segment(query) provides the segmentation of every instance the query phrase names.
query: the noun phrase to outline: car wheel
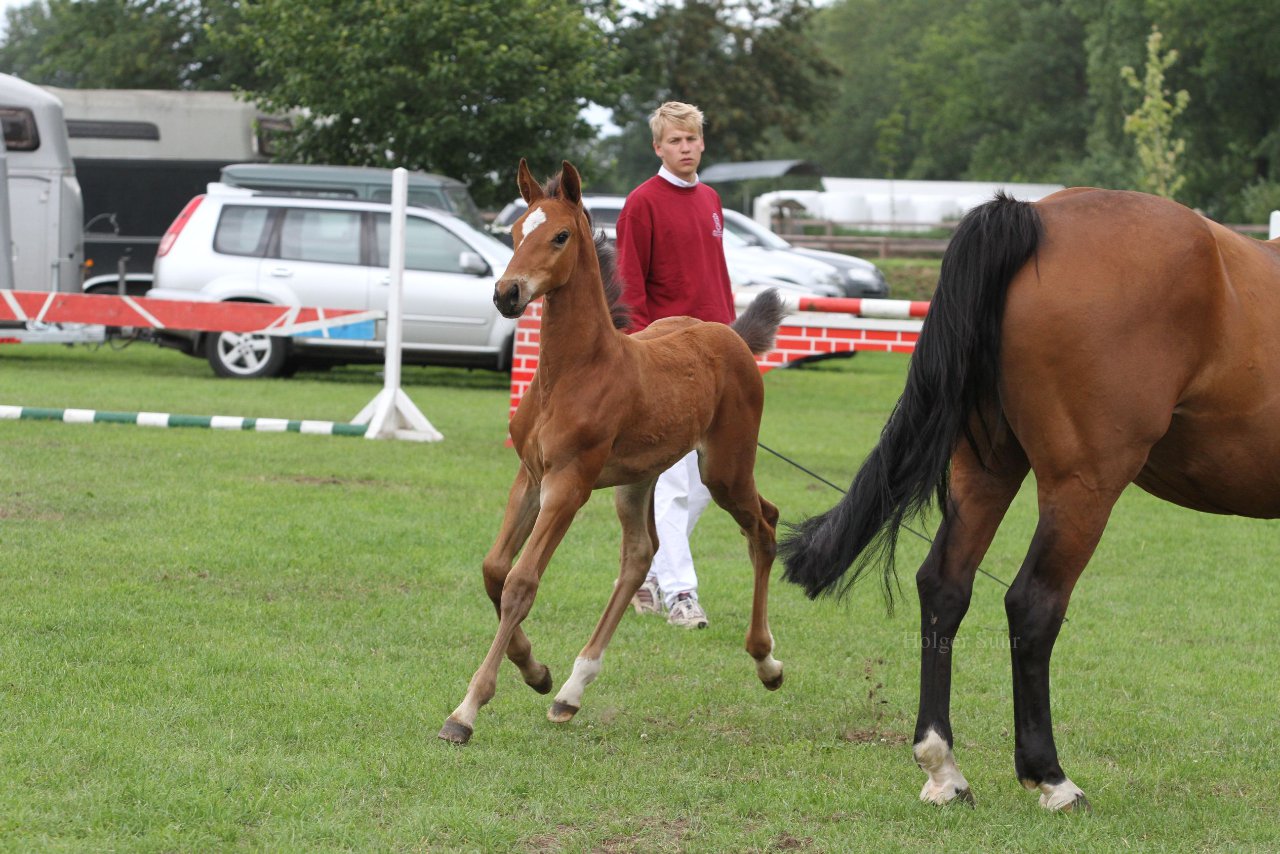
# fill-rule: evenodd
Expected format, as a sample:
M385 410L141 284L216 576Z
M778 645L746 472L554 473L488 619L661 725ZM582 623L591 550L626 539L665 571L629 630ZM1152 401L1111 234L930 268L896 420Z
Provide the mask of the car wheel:
M208 334L205 344L205 354L216 375L228 378L262 378L279 376L284 373L288 362L289 342L286 338L247 333L224 332Z

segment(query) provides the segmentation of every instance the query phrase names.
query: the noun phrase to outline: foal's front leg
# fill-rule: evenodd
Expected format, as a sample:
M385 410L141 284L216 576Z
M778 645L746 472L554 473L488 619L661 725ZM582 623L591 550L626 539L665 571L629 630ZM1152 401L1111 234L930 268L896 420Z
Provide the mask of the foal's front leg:
M600 673L604 652L633 596L644 580L657 547L657 538L653 520L653 495L655 480L619 486L615 488L615 506L622 528L622 536L619 577L604 611L591 637L575 661L572 675L563 685L548 713L549 720L558 723L568 722L579 711L584 690Z
M525 466L521 466L511 490L501 529L495 542L483 562L483 572L485 587L500 621L502 591L516 555L529 537L537 518L539 507L538 487ZM507 656L519 669L525 682L539 693L548 694L553 685L550 669L533 658L531 644L523 629L517 625L506 651Z
M541 506L528 541L516 564L503 583L499 603L499 628L490 649L471 681L463 701L446 720L439 734L442 739L460 744L466 743L472 735L477 711L492 698L496 689L496 677L503 653L510 648L521 623L531 609L543 572L577 512L589 497L599 466L591 472L576 464L571 468L544 475L541 489Z

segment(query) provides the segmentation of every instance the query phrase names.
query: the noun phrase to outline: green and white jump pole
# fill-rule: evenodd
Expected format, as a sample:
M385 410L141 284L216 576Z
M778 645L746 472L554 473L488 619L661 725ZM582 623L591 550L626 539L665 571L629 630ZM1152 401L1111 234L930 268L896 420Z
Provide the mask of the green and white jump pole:
M70 408L64 409L0 405L0 420L36 420L83 424L94 423L113 423L162 428L180 427L262 432L289 432L319 435L366 436L367 425L325 421L227 416L202 416L149 412L121 412Z

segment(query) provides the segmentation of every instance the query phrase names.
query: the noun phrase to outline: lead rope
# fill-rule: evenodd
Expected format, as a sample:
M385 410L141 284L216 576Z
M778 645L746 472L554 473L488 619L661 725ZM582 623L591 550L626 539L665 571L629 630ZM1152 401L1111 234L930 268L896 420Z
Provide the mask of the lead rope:
M847 491L825 478L777 451L757 441L757 446L830 487L844 495ZM983 569L979 566L976 571L995 581L1008 589L1010 585L998 577ZM932 539L903 523L902 527L919 538L932 545Z

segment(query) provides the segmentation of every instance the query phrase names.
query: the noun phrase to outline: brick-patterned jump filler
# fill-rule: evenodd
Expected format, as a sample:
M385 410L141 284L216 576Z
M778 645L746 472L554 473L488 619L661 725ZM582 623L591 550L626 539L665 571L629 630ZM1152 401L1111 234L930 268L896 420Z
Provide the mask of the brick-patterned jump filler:
M912 353L929 304L925 302L898 300L804 297L784 295L783 299L791 314L779 329L775 349L757 358L761 372L831 354L864 350ZM517 327L511 381L510 417L531 382L537 367L542 299L529 304ZM749 303L753 296L740 294L735 298L739 309Z

